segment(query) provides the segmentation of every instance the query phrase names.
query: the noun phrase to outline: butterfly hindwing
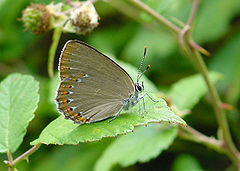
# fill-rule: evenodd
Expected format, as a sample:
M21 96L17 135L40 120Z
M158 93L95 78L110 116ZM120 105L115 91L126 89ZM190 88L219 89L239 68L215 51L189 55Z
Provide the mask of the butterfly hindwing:
M69 118L78 123L93 122L107 118L117 113L123 105L124 100L129 98L134 92L134 84L131 78L126 71L117 64L111 59L92 47L82 42L73 40L74 41L68 41L62 51L59 63L60 83L57 92L56 100L58 109L67 118Z

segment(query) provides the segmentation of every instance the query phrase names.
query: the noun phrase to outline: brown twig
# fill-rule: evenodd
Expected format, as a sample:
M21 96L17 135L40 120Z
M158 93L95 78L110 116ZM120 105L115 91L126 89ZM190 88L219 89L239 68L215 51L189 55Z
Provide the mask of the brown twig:
M7 152L8 157L8 161L4 161L4 163L8 165L10 169L10 170L14 168L15 168L16 165L23 160L26 159L33 153L37 150L38 150L38 149L41 145L42 144L39 144L35 145L27 151L18 157L17 157L14 161L10 152Z
M188 19L187 24L189 26L191 26L197 12L200 0L194 0L192 4L191 12Z
M42 144L38 144L36 145L35 145L27 151L18 157L13 161L14 166L15 165L21 161L25 159L37 150L38 150L41 145Z
M213 137L209 137L201 133L193 128L189 126L185 127L181 126L179 130L179 137L183 138L187 140L193 141L199 143L201 143L209 147L210 147L216 151L220 152L221 153L226 153L226 150L222 147L224 146L224 142L216 139Z

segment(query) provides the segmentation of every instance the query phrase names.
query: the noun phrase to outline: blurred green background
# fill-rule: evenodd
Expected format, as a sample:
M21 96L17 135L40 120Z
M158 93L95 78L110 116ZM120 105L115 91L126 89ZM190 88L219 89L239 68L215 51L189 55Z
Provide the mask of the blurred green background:
M138 67L143 53L143 47L147 45L147 56L144 64L151 64L151 69L145 74L162 92L166 92L172 84L181 79L197 73L190 61L182 55L177 38L168 30L154 21L145 14L125 6L125 1L97 1L94 5L101 19L97 28L90 33L83 36L72 34L62 34L55 59L55 71L57 71L58 58L61 50L66 41L72 39L82 40L95 47L102 52ZM20 20L22 12L31 2L45 4L49 4L51 0L41 0L37 1L23 0L14 1L8 0L0 0L0 80L4 79L9 74L15 72L33 75L40 83L40 103L33 120L29 125L27 134L18 151L14 153L14 158L18 156L30 148L29 143L38 137L44 127L59 115L56 111L55 105L49 100L51 84L47 72L48 51L52 38L52 32L41 35L35 35L24 28L23 24ZM235 109L227 111L230 128L235 142L238 148L240 147L240 116L239 112L240 78L240 0L202 0L195 20L192 34L195 41L211 52L211 56L204 59L209 69L219 72L224 76L222 80L218 82L217 87L223 102L233 105ZM169 149L156 158L146 163L138 163L126 168L115 166L112 170L191 170L191 168L207 170L224 170L232 168L231 163L227 157L198 144L182 140L177 138ZM17 168L21 170L92 170L94 164L104 150L116 138L109 138L99 142L80 144L76 146L66 146L42 145L40 149L29 158L30 162L22 162ZM192 113L184 118L188 124L205 134L209 136L216 136L217 128L214 112L207 95L194 107ZM147 4L169 20L175 18L186 23L191 7L190 0L143 0ZM0 154L0 170L7 170L2 161L6 159L6 154Z

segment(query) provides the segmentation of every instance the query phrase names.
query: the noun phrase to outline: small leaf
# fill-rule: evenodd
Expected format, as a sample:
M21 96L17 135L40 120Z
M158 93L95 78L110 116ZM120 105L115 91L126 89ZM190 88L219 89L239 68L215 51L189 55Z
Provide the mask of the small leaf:
M156 0L143 0L143 4L144 3L148 6L153 9L158 13L162 15L168 16L172 16L172 13L177 11L178 9L182 7L181 4L184 3L180 0L166 0L162 1ZM146 22L150 22L154 19L148 14L147 14L143 11L141 11L141 15L140 15L142 20Z
M194 157L192 155L186 154L181 154L183 155L179 155L175 160L173 164L173 166L172 171L179 171L188 170L200 171L204 170L202 169L200 164L198 160Z
M123 25L121 25L121 29L119 29L119 26L113 25L100 29L96 29L95 31L90 34L92 35L88 38L88 42L89 44L97 49L99 49L102 53L107 54L105 53L115 54L119 54L124 46L126 45L127 41L129 41L129 37L131 37L135 34L136 28L139 26L134 23L126 23ZM115 5L114 3L117 1L113 0L112 2L108 2ZM104 39L104 44L103 42Z
M146 162L153 158L157 157L161 152L169 147L172 143L177 134L177 127L170 127L165 125L161 125L151 124L148 128L140 127L135 130L133 134L131 134L120 137L111 144L104 152L97 162L95 166L95 170L98 171L105 170L105 171L109 170L118 163L124 167L135 164L137 162Z
M0 87L0 118L0 152L5 152L9 150L13 153L17 149L23 140L23 138L26 133L26 129L29 123L34 117L33 113L36 109L39 98L38 92L39 88L38 82L33 79L33 77L25 75L17 74L10 74L6 79L1 82Z
M190 76L179 81L172 85L171 89L169 90L168 94L172 100L174 105L176 105L178 109L182 110L191 109L195 106L203 95L207 93L207 88L203 78L200 74L198 74L196 75ZM209 72L210 81L214 84L215 83L219 80L221 79L221 75L219 73L215 72Z
M77 146L59 146L54 150L49 151L47 155L35 164L31 166L31 170L38 171L48 170L67 171L81 171L81 170L85 171L89 171L93 170L94 164L108 144L109 141L102 141L100 142L91 143L85 144L81 144Z
M150 99L145 97L146 109L149 113L144 113L144 118L141 117L138 110L138 104L134 107L127 111L122 112L120 116L111 122L109 123L109 119L104 121L89 124L81 125L73 124L73 122L69 120L65 120L63 116L61 116L52 122L44 129L40 135L41 136L30 144L44 143L45 144L60 144L58 145L67 144L77 144L80 142L87 142L100 140L105 137L114 137L118 135L127 133L133 131L135 126L146 125L149 123L163 122L167 122L186 125L186 123L179 117L172 112L168 107L166 103L163 99L159 99L158 98L159 102L155 103L150 100ZM155 100L157 97L152 94L151 94Z

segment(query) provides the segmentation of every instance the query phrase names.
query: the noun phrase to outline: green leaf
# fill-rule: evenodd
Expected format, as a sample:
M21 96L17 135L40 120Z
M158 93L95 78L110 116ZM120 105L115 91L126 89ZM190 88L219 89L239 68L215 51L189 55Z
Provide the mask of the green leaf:
M198 74L185 78L184 78L174 84L173 84L168 93L169 96L173 102L174 106L175 104L179 110L181 110L192 109L198 102L203 95L207 93L207 88L205 82L203 78L200 74ZM214 84L215 83L219 80L221 79L221 75L219 73L213 72L209 72L210 81Z
M109 26L95 31L91 33L91 36L89 36L88 41L90 45L100 50L101 52L106 53L117 54L121 53L122 49L129 39L134 35L138 26L136 23L130 23L122 25L120 29L119 26ZM104 44L103 42L104 39Z
M124 167L135 164L137 162L146 162L153 158L157 157L161 152L169 147L172 143L177 134L177 127L170 127L165 125L161 125L151 124L148 128L141 127L137 128L134 132L135 133L124 136L121 136L110 145L108 147L104 152L97 162L95 166L95 171L100 171L104 170L106 171L111 169L114 165L119 164Z
M11 74L5 79L1 82L0 87L0 119L1 117L0 124L0 152L8 152L6 151L14 152L19 146L23 140L24 135L26 134L26 130L28 123L32 120L34 116L33 112L36 110L38 101L39 101L39 97L38 93L39 87L38 82L33 79L33 77L25 75L17 74Z
M89 124L81 125L73 124L73 122L69 120L65 120L63 116L61 116L49 124L41 133L39 138L31 143L32 144L44 143L45 144L60 144L58 145L67 144L77 144L80 142L87 142L100 140L105 137L114 137L118 135L127 133L132 131L136 126L145 125L149 123L156 122L160 123L161 122L166 122L185 125L187 124L179 117L172 112L168 107L166 103L163 99L159 99L158 98L159 102L155 103L150 100L151 99L145 97L146 109L149 113L144 113L144 118L141 117L138 110L138 104L134 107L127 111L123 111L119 117L109 123L109 119L104 121ZM157 97L151 94L155 100Z
M142 0L143 4L144 3L148 6L153 9L157 12L162 15L167 12L173 7L175 7L179 5L179 1L181 4L181 1L179 0L166 0L162 1L154 0ZM145 22L149 22L153 20L153 18L149 16L149 15L142 11L141 13L141 17Z
M148 29L144 28L139 28L139 29L134 37L128 44L124 50L123 55L125 59L133 64L136 64L137 68L139 66L141 59L143 55L144 46L146 46L148 50L147 51L147 55L145 59L144 63L149 64L154 64L153 62L157 61L160 58L168 56L175 48L176 46L176 41L174 37L167 32L162 30L158 28L152 28Z
M49 153L43 158L34 164L31 169L35 171L51 170L64 171L84 170L89 171L93 170L94 164L101 154L102 152L106 147L109 143L105 141L101 141L101 142L90 143L86 144L81 144L77 146L59 146L55 149L47 152Z
M196 41L201 43L204 42L210 42L215 40L221 36L229 29L229 25L233 17L238 14L238 13L240 9L240 1L238 0L212 0L208 1L202 1L198 14L196 17L196 23L193 36Z
M240 42L240 32L236 33L238 34L233 34L229 40L229 41L224 44L221 49L218 50L214 56L212 61L210 67L213 70L221 73L224 75L224 79L219 82L219 86L221 90L227 90L227 97L230 103L232 103L236 104L239 98L240 92L240 75L239 77L240 69L240 50L239 46Z
M181 154L183 155L179 155L175 160L173 164L173 166L172 171L184 171L189 170L200 171L204 170L201 167L201 166L199 162L196 158L191 155L187 154Z

